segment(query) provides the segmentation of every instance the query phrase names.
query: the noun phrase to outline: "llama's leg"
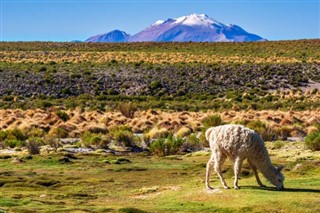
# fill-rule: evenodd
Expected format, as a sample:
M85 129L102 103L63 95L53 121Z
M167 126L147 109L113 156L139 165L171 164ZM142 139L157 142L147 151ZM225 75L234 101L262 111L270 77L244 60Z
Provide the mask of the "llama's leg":
M214 158L212 155L208 162L206 168L206 188L209 189L213 189L210 186L210 175L214 166Z
M260 179L258 175L257 168L255 165L255 164L248 160L248 162L253 171L257 182L259 186L264 187L265 187L267 186L263 184Z
M215 170L219 177L224 188L226 189L230 189L230 187L228 187L226 183L222 174L222 170L221 169L223 164L226 159L226 156L220 155L218 154L214 156L214 166Z
M239 177L240 173L243 160L240 158L236 158L234 164L234 177L235 175L234 179L235 177L234 182L234 187L235 189L239 189L238 182Z

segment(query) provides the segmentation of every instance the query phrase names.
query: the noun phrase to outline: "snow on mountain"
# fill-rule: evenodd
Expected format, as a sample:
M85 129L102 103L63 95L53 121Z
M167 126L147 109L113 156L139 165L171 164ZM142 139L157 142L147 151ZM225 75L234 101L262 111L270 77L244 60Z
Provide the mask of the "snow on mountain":
M123 31L117 30L115 30L104 34L93 36L84 41L86 42L127 42L130 36L130 35L126 33Z
M165 21L158 21L148 27L144 30L130 37L129 40L131 42L154 41L163 42L186 42L190 41L197 42L227 42L258 41L263 41L264 39L257 35L249 33L240 27L236 25L230 25L228 26L215 20L212 18L204 14L189 14L191 15L184 16L174 19L169 19Z
M165 21L163 20L159 20L157 21L150 26L155 26L163 24Z
M180 24L192 26L195 25L210 26L214 25L221 26L225 26L225 25L217 21L216 21L208 16L204 14L191 14L187 16L183 16L181 17L176 19L176 21L172 24Z
M162 42L186 42L190 41L197 42L232 42L255 41L262 41L266 40L257 35L249 33L237 25L225 25L204 14L191 14L189 15L180 17L175 19L159 20L154 23L142 31L132 36L130 36L122 31L117 32L117 34L121 32L127 36L120 37L120 35L115 36L114 33L110 35L113 31L109 33L92 37L85 41L94 42L143 42L149 41Z

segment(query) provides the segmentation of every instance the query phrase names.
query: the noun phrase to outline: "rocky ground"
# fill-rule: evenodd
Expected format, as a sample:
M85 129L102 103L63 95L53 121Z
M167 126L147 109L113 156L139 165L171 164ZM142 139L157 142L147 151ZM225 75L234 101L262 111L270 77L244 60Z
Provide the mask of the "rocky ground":
M154 95L158 96L167 95L177 95L182 96L188 93L193 94L222 94L233 89L241 91L246 91L255 88L266 92L272 90L282 90L311 86L320 81L320 65L317 63L293 63L289 64L248 64L192 65L120 65L116 64L112 65L101 64L97 65L91 64L20 64L2 64L0 67L0 96L7 95L11 95L27 97L44 95L45 96L55 98L63 98L85 94L96 95L107 94L111 95L118 94L133 96L146 95Z

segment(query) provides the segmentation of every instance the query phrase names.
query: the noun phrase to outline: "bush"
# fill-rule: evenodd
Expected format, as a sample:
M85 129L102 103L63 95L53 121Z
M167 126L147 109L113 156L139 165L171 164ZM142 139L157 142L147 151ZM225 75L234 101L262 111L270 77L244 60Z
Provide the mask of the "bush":
M205 129L216 126L222 125L223 123L221 119L220 115L212 115L205 117L202 121L202 123Z
M69 115L65 112L60 110L56 111L55 113L61 120L66 121L70 119Z
M265 141L272 141L276 140L278 135L276 131L275 131L270 127L266 125L266 124L259 120L249 122L246 126L251 129L252 129L258 133L260 134L261 138Z
M119 126L110 130L110 134L113 139L121 145L128 147L133 146L134 144L134 137L130 127L124 126Z
M27 137L22 131L22 130L15 128L11 130L7 130L8 136L7 134L8 139L16 139L21 141L25 141L27 138Z
M151 143L150 147L150 151L154 154L158 156L165 156L166 154L165 138L158 138L158 139Z
M112 139L111 139L110 135L106 135L98 134L94 133L86 132L82 134L81 137L83 145L86 147L96 146L98 148L108 148L109 145Z
M0 141L2 145L0 146L13 148L16 147L20 147L24 145L27 138L27 136L19 129L15 128L15 129L3 131L0 131Z
M113 133L114 139L120 144L124 146L129 147L134 145L134 138L132 132L128 131L129 130L126 130L122 131L117 131Z
M182 127L176 132L176 136L179 137L185 137L191 134L192 131L191 128L183 126L184 127Z
M86 132L84 133L80 136L80 137L82 141L82 144L86 147L91 147L93 145L98 145L101 140L101 139L100 135L94 133Z
M4 141L4 145L7 147L13 148L17 147L21 147L25 145L25 142L17 139L8 139Z
M144 135L150 139L165 138L169 135L169 131L165 128L158 129L160 128L157 127L152 128L149 132L148 132L144 134Z
M280 131L281 139L283 140L287 140L288 136L289 137L292 130L292 127L286 126L282 126L279 131Z
M37 128L33 127L32 129L27 132L26 131L26 135L29 137L27 138L32 137L36 137L43 138L45 135L45 133L43 129L39 128Z
M305 141L305 145L310 149L314 151L319 151L320 149L320 131L316 131L311 133L306 137Z
M202 144L201 146L200 140L201 139L197 138L196 134L192 134L188 136L186 140L183 144L183 151L190 152L198 151L202 149Z
M4 142L8 137L8 135L7 131L5 131L1 130L0 133L0 142Z
M176 138L171 135L167 138L160 138L153 142L150 147L150 151L154 154L158 156L163 156L177 154L181 148L182 145L184 141L182 138Z
M171 135L170 134L166 141L167 147L167 155L177 154L181 147L184 141L183 139L178 137L174 137Z
M46 136L45 140L47 144L51 146L56 152L57 150L60 146L59 140L57 138L49 136Z
M28 148L28 153L31 155L40 154L40 146L45 144L45 143L44 139L37 137L31 137L33 138L29 138L26 144L27 150Z
M273 144L274 148L276 149L280 149L286 144L282 141L275 141Z
M137 107L136 104L134 104L130 102L128 103L121 103L118 108L119 108L119 110L125 117L129 118L133 118L136 111L137 111Z
M57 128L51 129L49 133L50 136L58 138L67 138L68 136L68 131L62 128L58 127Z

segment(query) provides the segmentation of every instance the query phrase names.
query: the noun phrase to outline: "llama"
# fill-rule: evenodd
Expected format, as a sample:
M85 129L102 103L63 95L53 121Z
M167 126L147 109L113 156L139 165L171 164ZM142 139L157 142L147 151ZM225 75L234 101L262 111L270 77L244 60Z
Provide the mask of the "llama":
M206 177L206 189L212 189L209 182L212 169L214 168L219 177L224 188L229 189L222 175L222 166L227 157L231 158L234 162L234 188L239 190L238 180L241 169L242 163L246 158L253 171L257 182L262 187L266 187L261 181L258 175L257 169L259 169L264 176L279 190L284 190L284 184L283 186L284 177L281 171L284 166L274 167L270 160L268 152L260 135L254 131L241 125L234 125L230 124L210 128L206 131L205 135L210 145L212 152L211 157L207 164Z

